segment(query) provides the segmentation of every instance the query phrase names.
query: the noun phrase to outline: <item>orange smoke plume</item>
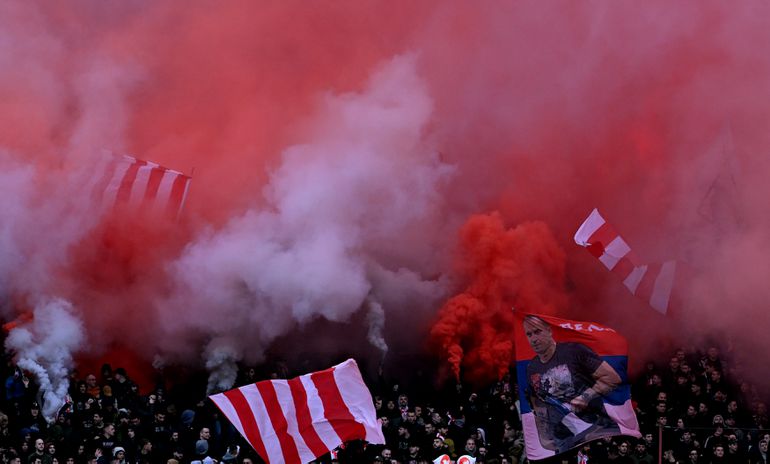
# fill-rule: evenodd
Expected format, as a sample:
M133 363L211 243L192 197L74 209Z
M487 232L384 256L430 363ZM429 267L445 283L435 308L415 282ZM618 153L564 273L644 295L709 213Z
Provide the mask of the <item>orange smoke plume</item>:
M486 215L474 215L464 225L460 233L459 271L469 283L462 292L449 299L441 309L431 332L432 340L448 363L455 377L459 380L461 375L468 381L479 383L501 377L507 371L513 356L513 307L548 314L552 314L566 306L567 298L564 287L565 273L565 254L559 247L547 226L541 222L529 222L507 229L499 212Z

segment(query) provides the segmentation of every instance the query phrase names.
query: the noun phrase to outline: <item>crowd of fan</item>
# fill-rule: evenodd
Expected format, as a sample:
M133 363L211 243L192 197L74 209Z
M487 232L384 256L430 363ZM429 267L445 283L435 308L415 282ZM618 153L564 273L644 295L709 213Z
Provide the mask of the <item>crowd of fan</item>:
M42 417L34 382L9 362L0 409L0 457L3 463L65 464L184 463L254 463L263 462L208 400L183 401L161 388L143 395L124 369L105 365L99 374L93 373L72 380L71 401L51 424ZM739 372L727 364L715 347L701 354L677 350L664 367L649 363L633 385L633 394L643 436L639 439L621 436L598 440L556 458L556 462L657 463L659 453L665 463L767 463L767 450L770 439L766 406L749 383L739 381ZM398 385L373 381L375 407L386 438L385 446L353 441L318 462L405 464L428 464L444 453L455 459L462 455L473 456L478 464L516 464L525 462L523 437L513 378L507 377L483 390L472 391L460 386L439 393L403 391ZM254 368L243 369L240 385L260 380Z

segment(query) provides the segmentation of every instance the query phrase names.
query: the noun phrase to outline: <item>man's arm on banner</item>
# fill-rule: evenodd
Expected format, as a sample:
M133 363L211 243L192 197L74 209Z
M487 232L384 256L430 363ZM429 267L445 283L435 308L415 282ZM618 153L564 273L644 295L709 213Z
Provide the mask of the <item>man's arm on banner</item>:
M617 373L606 361L603 361L592 375L595 381L594 385L586 389L579 395L571 400L570 403L575 410L580 411L586 408L591 401L597 397L607 395L617 387L621 382L621 378Z

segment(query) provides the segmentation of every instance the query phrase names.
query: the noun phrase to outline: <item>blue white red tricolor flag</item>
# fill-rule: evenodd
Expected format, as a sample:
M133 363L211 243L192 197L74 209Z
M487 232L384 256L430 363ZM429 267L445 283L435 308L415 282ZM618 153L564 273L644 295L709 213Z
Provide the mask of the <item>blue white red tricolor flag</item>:
M597 438L618 435L640 437L639 426L632 406L627 374L627 341L613 329L593 322L572 321L551 316L530 314L514 311L516 364L520 403L527 455L530 460L543 459L567 451ZM608 372L613 380L612 387L598 396L589 393L605 390L597 383ZM590 398L584 406L575 405L576 398ZM550 341L553 351L545 350Z
M304 375L293 379L263 381L214 395L209 397L266 463L306 464L334 450L344 442L359 439L375 444L385 444L381 426L377 421L373 400L353 358L329 369Z

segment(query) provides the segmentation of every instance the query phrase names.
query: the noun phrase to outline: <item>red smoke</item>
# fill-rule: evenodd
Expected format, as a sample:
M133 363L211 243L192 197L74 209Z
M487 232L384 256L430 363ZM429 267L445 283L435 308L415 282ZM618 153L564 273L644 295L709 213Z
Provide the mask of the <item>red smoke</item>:
M432 340L447 357L454 376L459 380L462 369L463 378L480 384L503 376L508 370L513 358L513 308L545 314L554 314L566 307L567 299L564 287L565 273L565 254L558 246L547 226L540 222L526 223L507 229L498 213L487 215L477 215L470 218L460 231L460 274L469 281L467 288L447 301L438 314L438 319L431 331Z
M628 333L632 348L656 337L658 319L570 239L591 208L598 207L639 253L656 262L681 258L700 271L690 327L697 337L721 328L746 340L765 340L764 333L749 322L762 314L770 271L761 258L770 252L766 151L770 150L770 61L764 51L770 42L770 6L765 2L526 3L406 2L227 2L214 8L202 2L107 2L81 0L62 4L10 0L0 9L0 212L0 292L4 295L58 296L72 302L88 333L83 351L100 353L114 346L128 346L142 358L227 370L235 361L258 362L274 340L321 317L344 325L356 312L382 306L387 344L415 349L426 336L424 328L405 330L388 324L414 314L427 321L444 305L433 333L452 353L456 368L476 379L496 377L512 349L503 334L510 305L567 312L564 316L601 322ZM83 189L104 149L148 159L194 176L183 219L174 226L141 219L99 217Z

